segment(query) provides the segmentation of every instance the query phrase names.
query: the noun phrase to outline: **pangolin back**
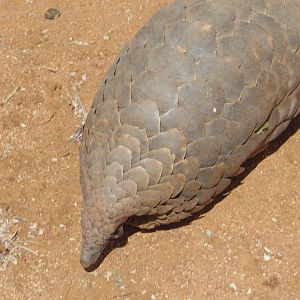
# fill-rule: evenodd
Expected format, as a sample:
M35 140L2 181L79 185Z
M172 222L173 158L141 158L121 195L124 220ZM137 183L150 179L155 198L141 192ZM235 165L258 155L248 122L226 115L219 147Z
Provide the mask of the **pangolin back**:
M105 218L113 219L122 214L115 226L125 221L141 228L151 228L180 221L203 209L216 196L229 186L231 178L243 171L242 164L280 134L300 111L300 2L296 0L281 1L277 0L179 0L157 12L122 50L111 67L96 95L85 125L81 150L81 177L84 202L83 221L83 239L88 240L101 231L115 231L114 226L101 224ZM104 216L101 209L94 209L98 206L108 206L112 211ZM128 212L125 207L121 203L130 203Z

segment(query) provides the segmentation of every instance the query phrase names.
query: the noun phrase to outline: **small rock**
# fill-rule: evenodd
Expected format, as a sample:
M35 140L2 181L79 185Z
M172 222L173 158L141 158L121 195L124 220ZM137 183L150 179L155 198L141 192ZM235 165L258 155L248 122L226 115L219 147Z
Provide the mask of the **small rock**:
M229 288L235 291L237 290L237 287L235 283L230 283L229 286Z
M103 40L107 41L108 40L111 38L107 35L103 35Z
M272 250L266 247L264 247L264 251L265 251L263 258L264 261L270 261L271 258L273 253L272 254Z
M151 300L156 300L157 299L155 295L152 294L151 296Z
M48 29L44 29L43 31L42 29L42 35L45 35L50 32L49 31Z
M83 74L82 76L82 80L85 81L87 80L87 74Z
M271 256L272 255L268 254L265 253L263 257L263 260L267 262L271 260Z
M46 18L44 19L52 20L56 18L61 16L61 12L58 9L54 8L49 8L45 13L44 17Z

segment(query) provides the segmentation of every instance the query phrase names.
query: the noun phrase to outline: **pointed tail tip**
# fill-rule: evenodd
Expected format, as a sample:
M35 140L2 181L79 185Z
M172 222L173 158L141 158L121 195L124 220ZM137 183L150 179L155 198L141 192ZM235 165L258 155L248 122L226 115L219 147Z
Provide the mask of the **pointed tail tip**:
M85 270L87 270L92 269L94 265L96 265L99 255L93 254L95 255L92 255L89 253L83 250L82 250L80 259L80 263Z

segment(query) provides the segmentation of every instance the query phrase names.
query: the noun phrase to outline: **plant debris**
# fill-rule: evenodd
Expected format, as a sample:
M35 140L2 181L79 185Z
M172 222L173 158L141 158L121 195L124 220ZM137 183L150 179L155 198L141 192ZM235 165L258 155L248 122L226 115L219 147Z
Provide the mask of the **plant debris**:
M125 289L125 285L123 280L120 275L118 271L114 271L114 273L115 279L118 284L120 288L121 289Z
M269 129L269 123L267 122L265 122L256 132L257 135L261 135L262 134Z
M73 45L86 46L93 44L95 44L95 41L89 41L79 40L75 40L72 38L70 38L69 45Z
M17 265L19 259L24 251L29 252L37 256L37 253L26 246L29 241L19 241L19 232L16 226L22 223L26 223L25 219L18 217L13 217L9 207L7 208L0 208L0 271L5 271L10 263Z
M81 126L75 130L75 131L68 139L69 142L80 142L82 138L83 127L85 123L87 116L87 112L83 104L82 103L80 95L79 88L82 83L82 81L80 81L80 82L73 86L73 96L71 99L70 105L72 108L76 117L80 118L81 122Z

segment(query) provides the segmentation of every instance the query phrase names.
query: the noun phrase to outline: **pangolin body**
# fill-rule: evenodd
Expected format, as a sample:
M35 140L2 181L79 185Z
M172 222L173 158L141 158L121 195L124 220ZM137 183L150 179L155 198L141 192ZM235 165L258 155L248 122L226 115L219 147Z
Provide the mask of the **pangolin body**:
M247 159L262 150L287 127L291 119L300 114L300 0L179 0L157 12L122 50L110 69L96 95L85 125L81 150L81 182L84 201L82 215L83 242L81 260L83 266L88 267L95 263L108 241L119 226L126 222L140 228L151 228L180 221L203 209L218 194L228 187L232 178L244 170L241 166Z

